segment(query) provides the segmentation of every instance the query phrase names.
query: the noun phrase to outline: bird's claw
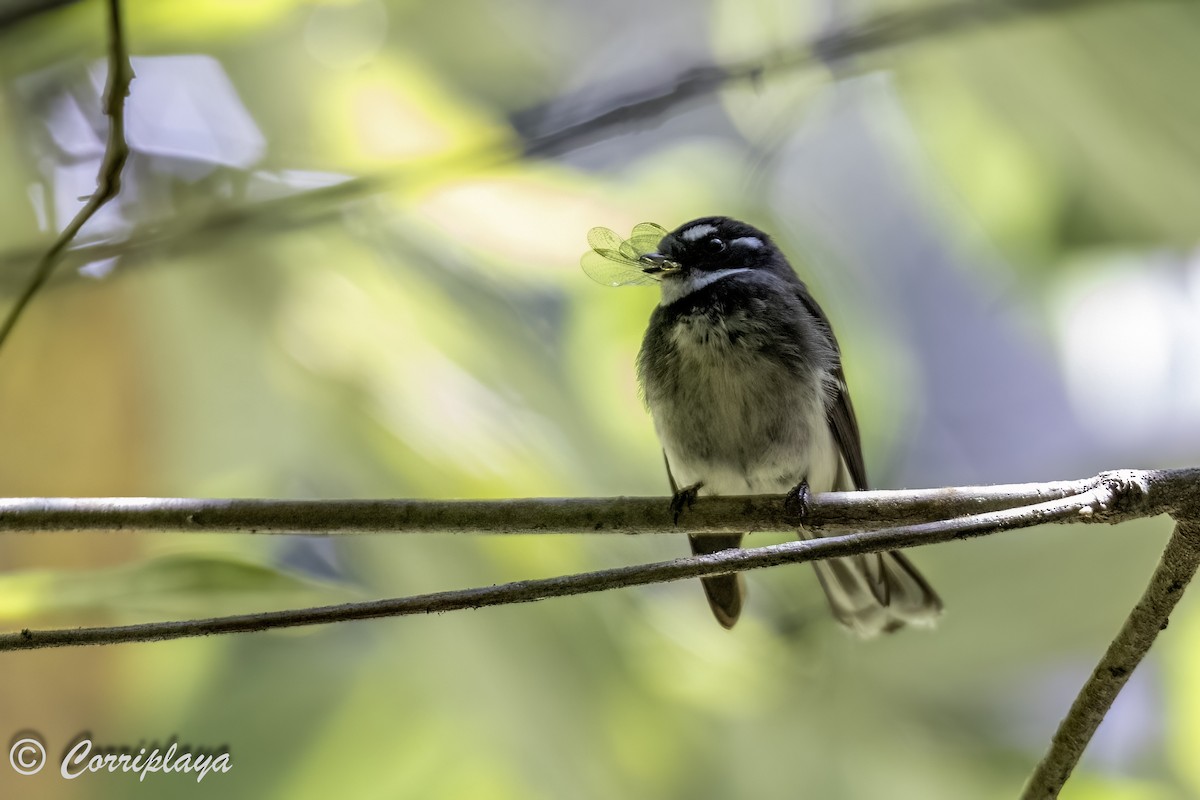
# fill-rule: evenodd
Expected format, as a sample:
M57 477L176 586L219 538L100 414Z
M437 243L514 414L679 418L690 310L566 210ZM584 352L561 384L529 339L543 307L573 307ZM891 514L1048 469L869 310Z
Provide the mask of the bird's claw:
M692 508L698 495L699 490L704 486L702 481L677 491L674 495L671 502L671 509L673 517L673 523L677 525L685 507L688 509Z
M806 477L801 482L791 489L786 496L785 503L785 510L801 524L807 519L811 509L811 491Z

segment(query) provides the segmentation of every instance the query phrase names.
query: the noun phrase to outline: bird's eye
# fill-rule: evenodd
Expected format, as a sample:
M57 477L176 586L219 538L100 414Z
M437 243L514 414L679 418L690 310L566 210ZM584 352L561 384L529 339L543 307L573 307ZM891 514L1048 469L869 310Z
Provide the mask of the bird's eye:
M713 254L722 252L726 249L726 245L724 241L718 238L714 237L707 240L707 247Z

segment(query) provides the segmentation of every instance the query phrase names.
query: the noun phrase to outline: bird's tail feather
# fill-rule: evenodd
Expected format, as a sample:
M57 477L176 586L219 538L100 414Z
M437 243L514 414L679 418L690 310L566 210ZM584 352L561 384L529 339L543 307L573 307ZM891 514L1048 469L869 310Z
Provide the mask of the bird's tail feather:
M836 619L862 638L870 638L884 632L891 632L908 625L930 627L942 611L942 600L905 556L898 552L892 552L832 559L812 562ZM812 538L812 534L802 531L805 538Z
M732 628L737 621L744 605L746 595L744 581L740 573L701 578L701 581L711 609L718 622L727 629ZM743 538L741 534L716 536L688 536L692 551L696 555L704 555L739 547Z

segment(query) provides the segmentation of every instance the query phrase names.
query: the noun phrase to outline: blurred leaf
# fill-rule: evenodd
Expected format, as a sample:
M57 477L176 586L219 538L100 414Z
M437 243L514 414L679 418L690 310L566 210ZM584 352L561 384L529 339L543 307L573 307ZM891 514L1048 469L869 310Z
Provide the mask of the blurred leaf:
M174 615L208 616L309 605L348 596L346 588L319 583L299 575L230 555L206 553L169 555L111 569L83 571L31 570L0 574L0 619L25 623L31 617L85 617Z
M1148 780L1119 776L1106 775L1102 776L1078 772L1072 775L1059 796L1063 800L1181 800L1186 796L1168 785Z
M280 18L297 9L320 3L313 0L193 0L183 7L157 0L123 0L126 16L142 35L150 35L176 41L211 42L214 37L234 35L278 22Z
M580 235L611 210L596 195L593 183L585 176L549 165L529 164L474 175L466 179L441 182L420 200L418 214L433 223L448 238L445 247L463 251L471 256L465 264L478 270L483 281L509 289L523 286L572 285L578 276L579 256L587 248Z
M423 64L389 51L361 68L324 77L314 75L311 130L323 152L334 155L333 168L368 171L405 162L415 162L475 151L486 146L501 151L509 145L511 133L507 126L461 96ZM429 179L443 179L434 163Z
M914 93L939 93L937 113L924 117L922 128L935 144L953 137L971 164L958 159L952 175L992 217L999 197L985 198L980 191L985 180L1014 201L1023 196L1056 224L1059 247L1154 241L1190 245L1200 233L1200 223L1191 211L1200 203L1200 149L1191 133L1200 117L1200 98L1194 90L1198 63L1191 55L1200 24L1195 3L1113 3L1079 14L1041 16L1024 24L979 30L975 35L936 40L912 53L900 66ZM1041 227L1036 218L988 234L1025 232L1037 236ZM969 122L975 102L986 106L987 126ZM960 111L955 99L965 94L975 99ZM997 171L1002 160L1013 170L1003 177ZM1056 201L1057 214L1047 213L1046 200ZM999 218L1010 226L1016 219L1010 211ZM937 134L928 129L935 125L953 126Z
M1164 638L1167 655L1165 667L1168 696L1171 700L1166 721L1169 730L1167 755L1182 781L1189 787L1191 796L1200 795L1200 762L1195 756L1200 750L1200 614L1176 614L1171 617L1170 636ZM1192 591L1197 588L1193 581Z
M918 53L900 74L899 86L907 108L934 165L942 170L971 223L978 223L991 241L999 243L1013 257L1010 263L1015 267L1031 267L1053 256L1060 245L1058 227L1067 201L1068 177L1054 160L1031 145L999 110L959 73L948 69L936 50L927 58Z

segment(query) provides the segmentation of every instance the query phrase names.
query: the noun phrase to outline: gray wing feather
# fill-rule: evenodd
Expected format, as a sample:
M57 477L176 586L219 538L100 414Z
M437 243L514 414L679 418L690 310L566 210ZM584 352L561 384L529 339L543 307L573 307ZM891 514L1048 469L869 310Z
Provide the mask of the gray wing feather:
M868 484L859 429L841 363L840 349L828 318L802 283L796 293L798 299L819 325L830 347L837 357L837 363L832 375L835 382L832 400L827 409L827 415L832 433L854 484L850 489L868 489Z
M835 615L845 625L864 637L898 629L906 624L930 625L941 611L942 604L937 594L911 562L899 551L814 563ZM842 368L840 349L828 318L801 283L796 292L798 299L818 324L837 360L832 375L834 382L831 400L826 411L830 428L852 485L837 487L846 490L865 490L868 485L859 429Z

